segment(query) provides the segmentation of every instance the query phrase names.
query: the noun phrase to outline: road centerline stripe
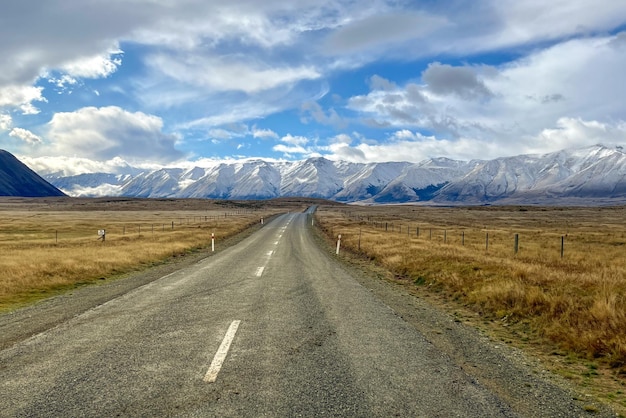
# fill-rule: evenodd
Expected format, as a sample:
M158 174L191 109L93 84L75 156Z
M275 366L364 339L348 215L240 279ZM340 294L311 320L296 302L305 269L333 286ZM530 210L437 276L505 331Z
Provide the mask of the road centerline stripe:
M257 277L261 277L263 273L265 267L264 266L262 267L258 267L256 271L256 275Z
M203 380L208 383L213 383L215 382L223 364L241 321L240 320L236 320L231 323L219 348L213 359L213 360Z

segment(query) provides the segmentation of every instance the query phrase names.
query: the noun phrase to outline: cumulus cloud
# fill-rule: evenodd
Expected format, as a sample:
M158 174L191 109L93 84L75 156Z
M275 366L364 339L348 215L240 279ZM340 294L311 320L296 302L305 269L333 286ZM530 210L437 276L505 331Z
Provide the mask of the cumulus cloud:
M121 157L127 160L134 160L141 159L165 162L179 159L183 155L174 147L179 137L175 135L163 133L163 121L158 117L140 112L131 113L118 107L111 106L101 108L89 107L73 112L55 114L49 124L48 138L52 142L51 149L58 155L73 155L86 158L107 160L116 157Z
M46 156L34 157L26 155L20 155L18 158L35 171L41 175L71 176L88 173L101 173L124 174L129 174L131 171L129 164L124 160L118 157L108 160L100 160L98 161L91 159L79 157L61 156Z
M32 145L42 143L41 138L30 131L22 128L13 128L9 134L10 138L11 137L17 138L28 144Z
M61 66L61 69L71 77L86 78L105 78L115 72L122 63L121 57L122 51L118 49L109 51L105 54L99 54L88 57L81 57L65 64Z
M278 139L278 134L272 130L270 129L264 129L258 128L254 125L252 129L252 134L254 138L271 139Z
M623 121L615 124L598 122L599 121L588 121L577 118L564 117L558 120L555 127L542 130L529 144L534 150L548 149L548 150L588 146L592 144L600 143L609 145L614 144L626 146L626 122Z
M541 143L532 140L543 132L562 131L563 121L578 119L610 126L620 126L626 112L626 103L622 99L626 94L626 84L614 82L623 78L620 71L626 64L626 56L616 44L619 35L568 40L497 67L482 67L478 69L471 66L454 67L433 62L422 74L422 84L411 82L403 86L397 86L379 77L370 84L371 91L365 95L354 96L348 100L348 108L360 114L362 123L369 126L405 128L432 132L441 140L476 140L476 155L485 143L500 143L500 154L509 155L526 152L550 152L570 145L562 140L550 140L544 135ZM598 142L598 137L587 130L587 136L570 141L571 145L591 145ZM625 142L626 138L620 139L613 135L606 140Z
M34 106L32 102L45 102L47 101L42 95L43 88L25 85L10 85L4 86L0 85L0 107L12 108L12 107L21 109L23 114L30 115L39 113L39 109Z
M281 142L292 145L297 146L303 146L308 144L309 143L309 139L305 137L301 136L292 136L291 134L287 134L287 135L281 138Z

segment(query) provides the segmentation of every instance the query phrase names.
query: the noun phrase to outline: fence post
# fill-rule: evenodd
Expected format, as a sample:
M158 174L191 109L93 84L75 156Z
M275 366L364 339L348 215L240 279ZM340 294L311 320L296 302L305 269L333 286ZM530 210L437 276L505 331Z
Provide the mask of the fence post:
M560 255L562 259L564 256L564 236L561 236L561 246Z
M465 235L463 230L462 232L462 246L464 246L465 242Z
M519 235L516 233L514 237L514 254L517 254L519 249Z
M486 251L488 251L489 243L489 234L487 231L486 236Z
M444 230L444 244L447 243L447 230Z

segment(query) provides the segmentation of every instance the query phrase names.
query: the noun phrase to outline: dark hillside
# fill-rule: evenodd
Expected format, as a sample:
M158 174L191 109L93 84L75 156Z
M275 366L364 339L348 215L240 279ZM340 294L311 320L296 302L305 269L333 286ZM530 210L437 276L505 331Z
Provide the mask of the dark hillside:
M38 197L59 196L64 196L64 193L46 181L7 151L0 150L0 196Z

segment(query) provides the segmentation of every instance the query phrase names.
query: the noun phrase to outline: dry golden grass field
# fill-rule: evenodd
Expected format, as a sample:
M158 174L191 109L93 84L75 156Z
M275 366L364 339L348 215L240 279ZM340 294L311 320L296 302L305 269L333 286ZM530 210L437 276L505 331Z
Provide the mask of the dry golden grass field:
M211 244L211 233L215 233L216 247L226 238L234 235L274 214L304 209L308 204L285 199L265 202L238 202L198 200L96 199L76 199L64 198L34 199L0 198L0 311L17 307L73 287L133 271L197 249L209 249ZM105 230L105 240L99 239L98 230Z
M626 207L601 208L474 207L470 208L442 208L407 206L349 207L321 207L316 214L318 224L333 243L342 235L341 248L367 262L373 261L393 273L396 281L411 287L415 292L461 307L484 323L496 324L506 340L542 350L560 373L579 384L596 388L599 396L614 402L626 413L626 292ZM515 235L519 244L515 253Z

